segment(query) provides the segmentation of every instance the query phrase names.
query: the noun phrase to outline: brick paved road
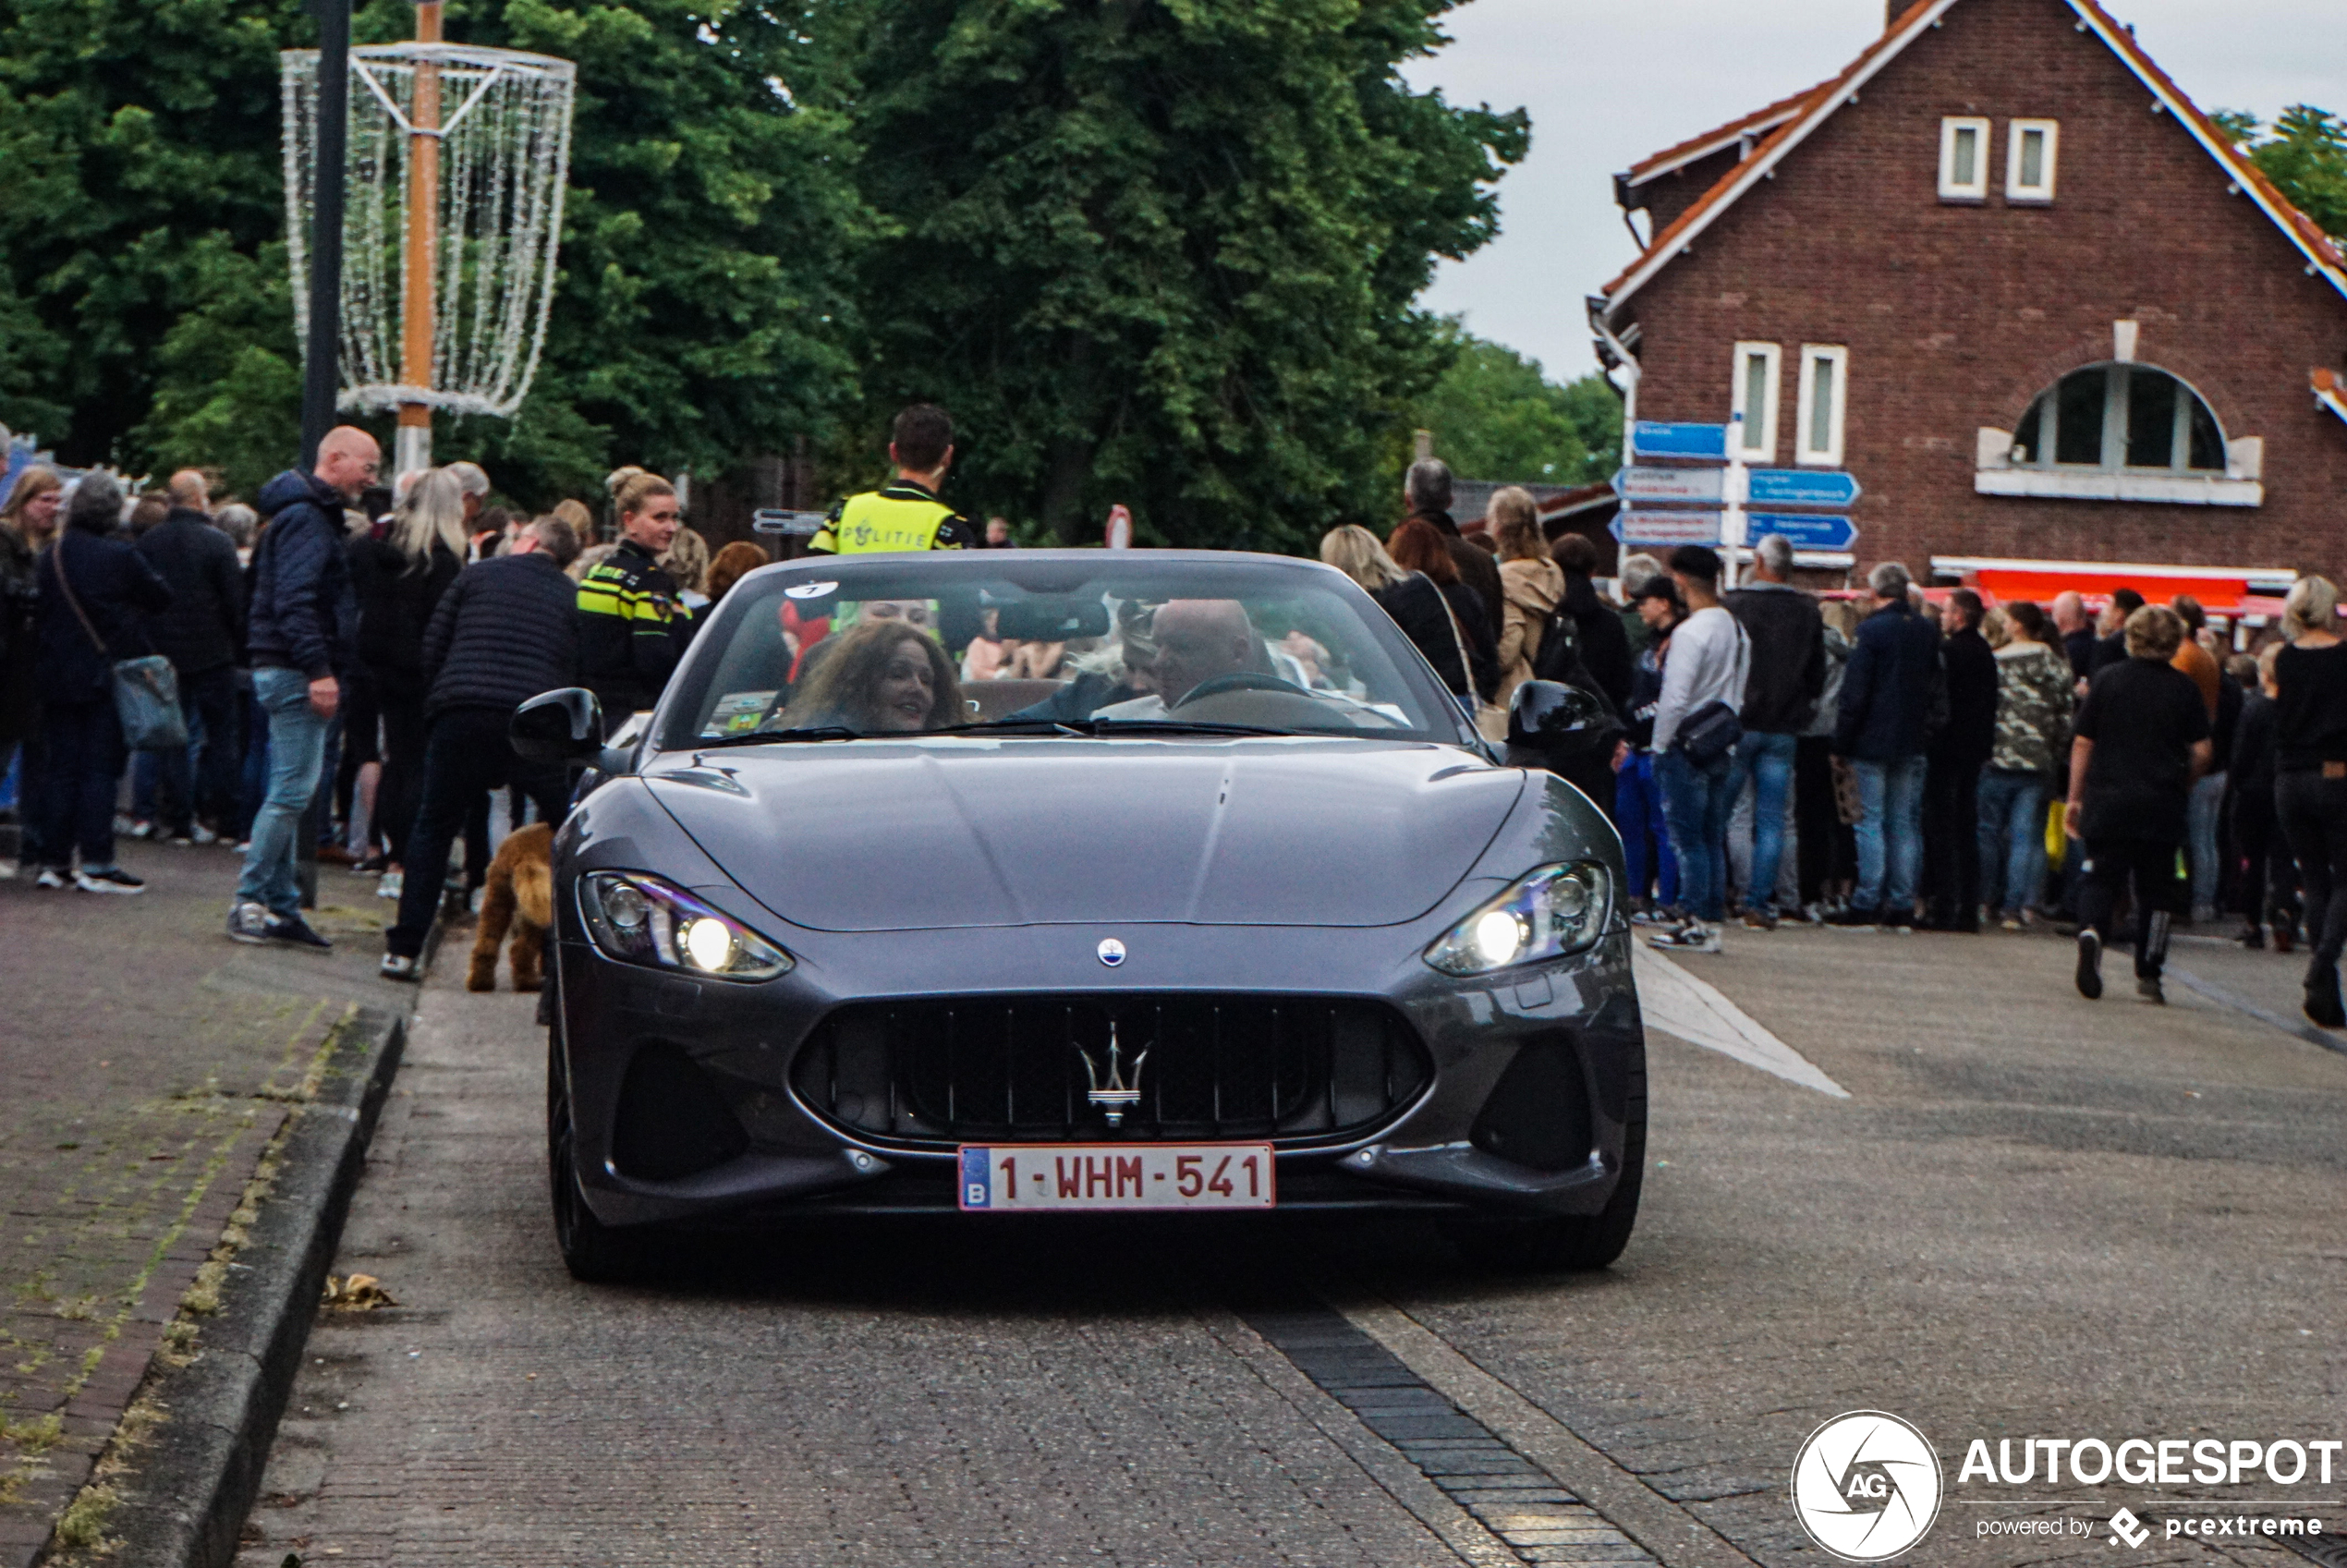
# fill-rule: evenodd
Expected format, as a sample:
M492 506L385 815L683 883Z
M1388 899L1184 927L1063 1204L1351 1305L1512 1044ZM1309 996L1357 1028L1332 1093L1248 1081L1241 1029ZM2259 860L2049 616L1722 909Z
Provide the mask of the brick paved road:
M176 849L126 843L125 861L152 882L136 899L36 890L23 879L0 883L0 1566L30 1562L117 1423L197 1269L213 1246L327 1032L355 1000L387 1000L370 970L378 949L371 884L329 869L321 926L351 938L333 956L238 946L222 933L237 860L225 848Z
M1623 1263L1599 1278L1527 1282L1465 1274L1417 1227L992 1230L947 1223L744 1237L661 1289L586 1290L563 1275L544 1223L540 1036L526 1000L431 988L347 1235L342 1267L380 1274L401 1305L374 1314L323 1315L240 1562L702 1565L1623 1562L1648 1550L1668 1564L1817 1563L1782 1500L1794 1449L1825 1416L1876 1405L1915 1420L1950 1461L1951 1501L1921 1562L1989 1564L2111 1556L2099 1533L2075 1545L1976 1541L1991 1489L1954 1482L1965 1437L2333 1435L2347 1374L2347 1257L2335 1219L2347 1197L2347 1059L2188 996L2166 1011L2071 994L2067 947L2051 940L1785 932L1687 962L1853 1091L1841 1102L1669 1039L1654 1040L1655 1164L1645 1222ZM2286 1562L2278 1552L2153 1543L2128 1562ZM1362 1335L1311 1311L1313 1292L1344 1308Z

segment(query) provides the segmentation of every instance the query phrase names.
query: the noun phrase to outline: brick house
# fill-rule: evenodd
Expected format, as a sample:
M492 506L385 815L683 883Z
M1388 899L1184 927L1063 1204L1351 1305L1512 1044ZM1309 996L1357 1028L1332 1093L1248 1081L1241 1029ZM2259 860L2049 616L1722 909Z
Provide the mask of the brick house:
M2017 598L2129 584L2161 601L2188 588L2211 604L2276 590L2300 571L2347 569L2347 256L2250 166L2095 0L1897 0L1885 33L1834 79L1649 158L1616 178L1618 201L1650 224L1645 253L1588 304L1602 359L1624 374L1632 419L1716 422L1743 411L1747 458L1761 465L1847 468L1863 482L1854 559L1809 558L1819 568L1893 559Z

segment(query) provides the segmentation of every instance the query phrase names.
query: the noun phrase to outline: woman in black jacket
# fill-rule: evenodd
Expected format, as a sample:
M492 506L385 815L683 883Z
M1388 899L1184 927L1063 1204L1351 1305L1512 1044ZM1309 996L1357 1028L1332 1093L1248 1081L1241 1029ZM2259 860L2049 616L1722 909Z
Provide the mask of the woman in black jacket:
M2347 1027L2347 1008L2342 1008L2338 965L2347 943L2347 644L2338 633L2339 591L2327 578L2308 576L2292 586L2286 602L2281 626L2291 640L2273 660L2277 818L2297 864L2304 898L2306 937L2312 950L2304 984L2304 1010L2310 1020L2326 1028Z
M1494 618L1478 590L1464 579L1446 540L1429 521L1413 517L1397 527L1388 542L1388 553L1402 569L1421 574L1439 590L1449 609L1465 652L1474 697L1487 702L1493 698L1499 680Z
M119 869L115 860L114 808L127 753L114 700L112 669L115 662L152 653L144 628L145 616L169 607L172 591L131 544L109 538L122 517L122 488L102 471L82 478L67 505L66 525L40 557L33 575L38 600L34 664L43 703L47 767L41 793L43 865L38 886L131 894L143 891L143 881ZM81 866L71 866L78 847Z
M1344 572L1371 596L1427 659L1446 687L1472 711L1471 675L1461 656L1462 639L1443 595L1426 576L1402 568L1369 530L1356 525L1343 525L1323 535L1319 559Z
M463 565L468 546L461 482L455 471L441 468L417 480L381 541L363 535L349 546L355 592L359 602L357 653L381 725L381 771L373 818L394 869L403 866L406 840L417 809L426 741L424 639L439 602Z

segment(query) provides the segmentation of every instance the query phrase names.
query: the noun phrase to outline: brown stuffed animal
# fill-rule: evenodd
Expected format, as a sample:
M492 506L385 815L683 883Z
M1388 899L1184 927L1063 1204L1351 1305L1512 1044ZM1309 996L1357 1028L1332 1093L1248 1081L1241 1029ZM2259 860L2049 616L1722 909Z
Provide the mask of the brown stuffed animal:
M552 922L551 849L553 827L538 822L512 833L504 842L491 866L486 881L480 925L470 959L467 986L473 991L494 991L499 950L512 928L511 969L517 992L536 992L542 988L543 938Z

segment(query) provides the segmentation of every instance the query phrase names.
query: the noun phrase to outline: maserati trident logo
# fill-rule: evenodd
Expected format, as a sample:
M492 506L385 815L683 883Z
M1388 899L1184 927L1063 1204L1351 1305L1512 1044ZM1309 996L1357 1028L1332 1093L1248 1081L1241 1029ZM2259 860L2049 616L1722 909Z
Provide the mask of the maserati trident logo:
M1109 1127L1119 1127L1127 1110L1138 1105L1140 1098L1139 1078L1149 1052L1144 1049L1132 1062L1128 1075L1122 1063L1115 1026L1112 1025L1105 1076L1089 1051L1078 1051L1085 1065L1089 1085L1087 1102L1104 1111Z
M1119 966L1126 958L1126 948L1121 941L1113 938L1101 940L1096 950L1097 956L1103 965L1112 967Z

